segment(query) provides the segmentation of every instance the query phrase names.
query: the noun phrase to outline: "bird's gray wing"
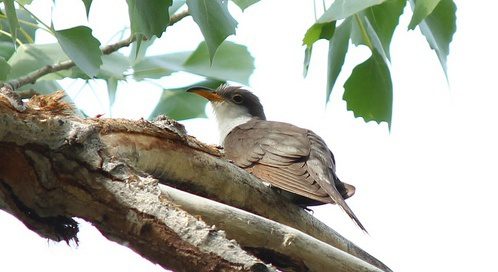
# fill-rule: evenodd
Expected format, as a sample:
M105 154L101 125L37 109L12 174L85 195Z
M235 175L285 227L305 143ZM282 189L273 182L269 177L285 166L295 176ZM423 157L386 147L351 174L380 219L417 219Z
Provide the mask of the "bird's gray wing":
M226 137L224 142L225 156L239 166L254 174L254 175L278 188L325 203L332 202L325 191L312 179L306 168L305 160L309 154L310 149L309 143L303 135L305 135L305 130L299 128L288 124L268 121L262 121L255 119L232 130Z
M328 154L319 154L324 156L323 162L327 171L333 172L336 167L331 153L323 142L310 141L310 135L318 137L310 131L286 123L266 121L255 119L248 123L238 126L227 135L224 144L226 157L255 175L275 186L299 195L325 203L336 203L335 199L331 198L328 189L333 190L337 187L341 190L342 199L351 196L354 192L354 187L343 183L339 180L328 178L326 171L321 175L314 169L317 165L309 164L308 160L317 154L315 144L319 144L321 149L327 150ZM327 181L338 181L337 185Z

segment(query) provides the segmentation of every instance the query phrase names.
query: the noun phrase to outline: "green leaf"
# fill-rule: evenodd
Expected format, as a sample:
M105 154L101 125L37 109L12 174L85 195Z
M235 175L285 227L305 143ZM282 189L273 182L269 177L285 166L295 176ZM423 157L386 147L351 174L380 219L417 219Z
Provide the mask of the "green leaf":
M102 58L103 63L97 75L92 79L104 79L106 80L112 78L124 80L125 78L124 73L130 66L127 58L123 55L117 52L110 55L103 55ZM77 67L72 67L71 69L65 70L60 71L56 73L49 74L43 77L43 79L48 80L58 80L66 78L75 78L88 80L93 78L91 78Z
M233 81L248 85L249 78L254 69L254 59L250 54L245 46L239 45L232 42L224 42L219 48L215 58L211 63L206 43L202 42L194 52L182 52L157 56L146 57L143 61L134 66L135 77L142 78L147 77L156 78L170 74L176 71L183 71L223 81Z
M392 113L392 102L393 98L392 87L392 83L389 69L383 57L374 50L372 56L364 62L360 64L353 69L352 73L344 85L345 90L343 98L347 103L347 109L353 111L355 117L362 117L366 122L371 121L375 121L378 123L385 121L390 128Z
M108 91L109 105L110 112L112 112L111 109L114 104L117 90L118 82L119 81L115 78L110 78L106 80L106 82Z
M429 16L428 16L418 25L422 33L426 38L431 48L435 50L445 74L447 78L447 57L449 53L449 45L456 30L456 6L452 0L441 0L441 1Z
M52 65L69 59L63 51L59 45L60 44L27 44L20 46L8 61L12 68L8 78L10 79L14 79L27 74L47 65ZM103 63L97 77L105 79L110 77L123 78L123 74L129 67L128 59L120 53L116 52L110 55L106 55L102 57ZM90 78L77 67L73 67L73 68L46 75L41 78L43 80L55 80L69 77L86 79Z
M261 0L232 0L232 2L233 2L243 11L249 7L250 6L260 1Z
M105 79L113 78L120 79L124 79L124 73L130 66L129 62L127 57L118 52L114 52L113 54L107 55L102 56L103 63L98 74L97 73L96 78Z
M6 14L9 23L11 38L14 44L16 43L17 35L18 31L20 27L15 7L14 2L13 0L3 0Z
M351 37L352 40L355 45L361 45L359 44L366 45L372 51L376 51L388 62L388 58L386 50L380 40L380 38L370 22L369 18L365 16L357 15L352 26L352 30Z
M86 14L87 18L88 18L91 6L93 0L82 0L84 4L86 12Z
M324 39L328 40L333 36L335 29L335 22L331 23L316 23L311 26L307 31L303 39L303 45L305 45L308 47L312 47L314 43L320 39Z
M7 79L7 75L9 74L10 70L10 66L7 62L3 57L0 57L0 80L2 80L2 81Z
M197 95L185 92L189 88L195 86L201 86L211 88L216 88L225 82L222 81L212 80L200 82L192 85L173 89L165 89L159 101L151 115L152 118L162 114L166 115L177 120L181 120L201 117L205 117L205 107L207 100Z
M335 21L331 23L324 23L322 24L316 23L309 28L306 33L303 39L303 45L306 45L304 63L303 68L304 66L303 73L304 77L306 77L308 71L309 65L311 58L313 44L320 39L324 39L329 40L333 36L335 29Z
M413 10L413 15L409 24L408 29L412 30L423 20L430 14L432 13L435 8L439 3L442 0L417 0L415 3L414 12Z
M254 59L250 54L245 46L236 44L232 42L225 42L221 44L214 60L210 63L207 45L203 41L186 61L183 65L184 71L212 78L218 79L222 81L233 81L249 85L249 78L254 69Z
M189 8L190 13L202 32L208 47L210 60L212 61L218 48L225 39L230 35L235 34L235 30L237 23L235 19L230 14L227 8L226 2L224 3L220 0L187 0L186 2Z
M17 0L17 2L23 5L27 5L32 3L33 0Z
M172 4L172 0L149 0L145 1L141 0L127 0L132 34L136 36L136 34L145 36L148 39L153 36L160 37L169 24L169 14L168 9Z
M11 70L9 74L8 79L14 79L25 75L46 65L51 65L68 59L58 44L24 44L19 47L8 61L9 65L11 66Z
M136 80L142 80L146 78L157 79L170 75L173 73L185 69L181 66L191 54L193 52L181 52L177 53L172 53L163 55L146 57L142 60L134 65L133 66L134 73L133 74L133 78Z
M303 77L306 77L309 69L309 65L311 60L312 51L312 47L306 47L305 50L303 65Z
M136 42L132 43L129 58L131 63L135 64L136 63L140 62L145 56L148 48L155 42L156 38L154 36L149 39L144 41L139 42L141 43Z
M327 102L330 98L330 95L332 91L344 63L346 54L348 50L351 27L351 18L347 18L336 30L334 35L329 43L328 60L327 81L326 94L326 98Z
M1 41L0 42L0 57L3 57L4 59L8 59L11 57L15 50L14 44L10 41L9 42Z
M35 36L35 32L37 28L31 25L20 23L20 27L18 32L19 34L17 38L19 40L23 43L33 43ZM33 24L37 24L37 22L30 13L23 9L16 10L17 17L20 22L25 22ZM10 27L6 21L7 20L0 20L0 29L6 29ZM12 44L12 38L5 35L0 35L0 41L6 41Z
M318 23L330 22L346 18L356 13L369 7L383 3L383 2L387 0L335 0L332 4L324 13L318 20Z
M401 15L406 4L406 0L388 0L379 5L373 6L364 10L358 14L359 17L364 19L367 29L367 35L370 35L374 42L376 42L375 46L378 47L379 52L383 51L387 58L390 59L390 45L393 34L399 22L399 18ZM364 41L360 44L366 44ZM382 47L382 50L379 48Z
M85 26L78 26L72 28L55 31L55 35L60 45L64 51L78 67L90 77L96 76L102 63L102 53L99 47L101 43L91 34L92 30Z

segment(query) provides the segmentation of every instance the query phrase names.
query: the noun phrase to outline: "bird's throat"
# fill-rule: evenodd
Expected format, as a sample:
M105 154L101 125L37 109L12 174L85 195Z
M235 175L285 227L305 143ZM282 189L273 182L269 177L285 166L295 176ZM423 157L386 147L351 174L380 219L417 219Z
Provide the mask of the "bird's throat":
M251 120L253 117L246 108L240 106L224 102L226 103L213 103L213 107L217 121L219 130L220 139L220 143L223 147L223 143L226 137L234 128Z
M249 121L253 118L252 116L244 115L242 116L241 116L229 119L218 118L218 116L217 115L220 140L220 144L223 146L224 141L227 135L236 127L243 124L248 122Z

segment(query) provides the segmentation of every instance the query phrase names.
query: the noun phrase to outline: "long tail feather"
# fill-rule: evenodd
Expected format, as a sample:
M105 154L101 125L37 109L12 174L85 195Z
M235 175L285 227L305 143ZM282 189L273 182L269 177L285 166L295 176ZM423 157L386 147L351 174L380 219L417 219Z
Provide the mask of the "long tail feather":
M364 232L368 234L368 232L366 229L351 209L345 201L340 193L335 188L331 186L327 186L326 188L323 188L329 195L335 203L337 203L348 215Z

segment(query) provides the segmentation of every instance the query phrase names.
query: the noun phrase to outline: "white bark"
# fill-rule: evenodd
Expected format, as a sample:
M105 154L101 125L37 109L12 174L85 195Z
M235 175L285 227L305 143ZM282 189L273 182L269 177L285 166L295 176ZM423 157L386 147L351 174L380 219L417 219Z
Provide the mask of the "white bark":
M264 250L267 259L277 259L281 256L285 256L287 262L293 262L298 267L306 268L312 271L341 271L345 272L356 271L383 271L368 263L323 242L295 229L254 214L207 199L184 192L165 185L160 185L161 190L166 197L182 209L195 216L200 216L208 223L224 230L229 238L236 238L243 248L250 248L254 250Z
M205 145L186 135L176 123L166 120L154 123L119 119L82 119L73 115L70 107L60 101L61 94L45 97L34 97L22 111L0 94L0 207L16 216L34 231L45 237L57 240L76 239L77 227L70 217L77 216L90 221L110 239L122 242L150 260L180 271L216 271L249 270L266 271L274 269L253 255L264 257L270 252L278 259L272 259L279 268L287 266L294 270L327 271L390 271L387 267L300 208L294 205L256 178L221 158L221 154L216 148ZM248 211L243 211L208 200L210 208L189 206L175 189L177 198L162 195L156 181ZM240 224L240 217L255 223L253 231L245 224ZM243 250L236 242L226 239L223 228L231 238L242 244ZM221 224L224 214L233 215ZM216 225L211 227L204 222Z

